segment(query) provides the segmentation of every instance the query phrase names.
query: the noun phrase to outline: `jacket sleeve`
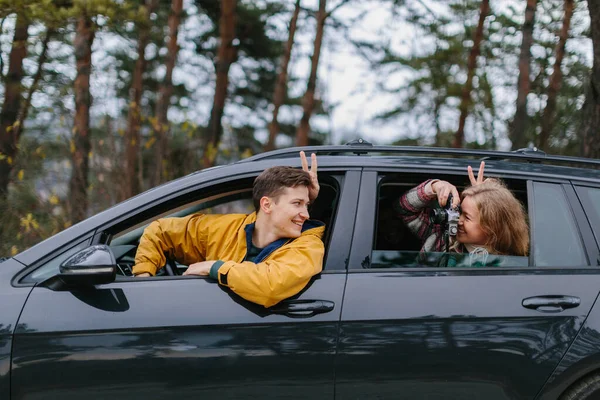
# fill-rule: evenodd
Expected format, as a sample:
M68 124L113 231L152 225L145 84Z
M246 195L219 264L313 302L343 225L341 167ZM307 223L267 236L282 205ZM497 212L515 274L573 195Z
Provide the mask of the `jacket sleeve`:
M226 286L246 300L268 307L272 306L287 298L299 293L308 283L312 277L322 271L324 251L324 244L318 236L308 235L296 239L277 250L265 261L258 263L246 262L238 263L227 261L221 264L217 272L219 284Z
M182 218L165 218L154 221L145 229L136 253L133 274L136 275L147 272L153 275L166 263L165 253L178 262L188 265L197 262L205 260L206 235L208 220L207 216L200 214L195 214Z
M404 193L396 203L396 211L408 228L424 242L428 242L432 240L432 235L438 236L438 232L436 232L436 227L432 222L430 217L431 207L436 197L431 188L431 184L436 180L428 180Z

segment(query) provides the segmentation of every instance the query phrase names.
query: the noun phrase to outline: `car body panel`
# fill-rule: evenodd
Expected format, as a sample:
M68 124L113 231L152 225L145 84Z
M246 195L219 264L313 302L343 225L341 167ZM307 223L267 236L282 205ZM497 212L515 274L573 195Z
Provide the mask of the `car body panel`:
M441 276L434 271L416 276L408 271L380 271L349 273L344 303L336 372L337 381L336 390L343 398L348 396L388 398L413 398L510 399L533 398L557 365L580 329L597 296L600 285L600 273L529 275L458 274ZM576 296L582 300L578 307L557 313L545 313L524 308L521 303L525 298L550 294Z
M535 397L561 360L580 330L600 291L600 269L590 267L546 268L410 268L370 269L377 205L378 175L376 170L364 170L362 177L361 190L343 310L336 366L336 392L340 398L352 397L403 398L519 399ZM534 310L523 307L523 299L541 296L570 296L581 301L577 307L561 310Z
M11 352L13 344L13 334L15 330L19 316L28 296L32 288L21 288L12 286L11 283L13 276L25 267L14 259L10 258L0 263L0 398L6 399L10 398L11 356Z
M107 284L88 290L56 292L43 287L34 288L24 309L14 338L12 390L12 399L43 398L130 399L133 391L136 398L155 399L164 398L164 389L174 398L221 397L224 389L234 398L281 397L282 393L294 393L290 398L305 398L333 399L334 378L333 365L341 304L346 274L336 274L322 274L298 298L325 300L336 304L331 312L310 316L287 316L274 314L260 306L244 301L236 295L203 278L148 279Z

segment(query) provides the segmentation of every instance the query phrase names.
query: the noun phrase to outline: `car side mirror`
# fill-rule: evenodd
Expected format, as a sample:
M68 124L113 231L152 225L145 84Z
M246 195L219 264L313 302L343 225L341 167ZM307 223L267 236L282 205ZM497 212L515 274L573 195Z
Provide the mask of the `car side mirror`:
M40 284L53 290L66 290L76 288L86 287L113 282L116 276L117 264L114 256L108 246L104 245L94 245L79 251L70 257L61 264L59 268L60 273L52 277Z

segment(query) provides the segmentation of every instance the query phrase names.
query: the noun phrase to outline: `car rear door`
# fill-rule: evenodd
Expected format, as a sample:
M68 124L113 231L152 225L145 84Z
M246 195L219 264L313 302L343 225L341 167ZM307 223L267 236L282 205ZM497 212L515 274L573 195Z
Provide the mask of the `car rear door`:
M84 399L245 398L301 398L332 399L334 395L334 360L346 274L345 263L349 253L353 220L356 210L360 170L338 176L341 193L333 211L335 215L324 271L301 293L285 303L269 309L248 302L205 278L175 277L125 278L87 290L54 291L37 285L27 300L15 333L12 364L12 399Z
M490 268L416 268L401 261L403 257L388 257L388 263L377 261L384 259L374 247L378 184L383 174L365 170L362 180L357 221L342 314L336 373L336 398L518 399L535 397L576 336L597 297L600 286L600 271L592 255L598 248L588 248L581 237L592 237L573 189L566 181L528 181L527 189L532 245L529 266L509 265Z

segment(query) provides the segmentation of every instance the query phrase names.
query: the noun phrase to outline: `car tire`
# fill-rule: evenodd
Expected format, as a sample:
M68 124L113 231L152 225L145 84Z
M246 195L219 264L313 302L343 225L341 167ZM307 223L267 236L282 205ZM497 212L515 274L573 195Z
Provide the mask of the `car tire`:
M600 374L596 373L586 377L582 379L576 383L563 394L560 398L560 400L591 400L600 399Z

